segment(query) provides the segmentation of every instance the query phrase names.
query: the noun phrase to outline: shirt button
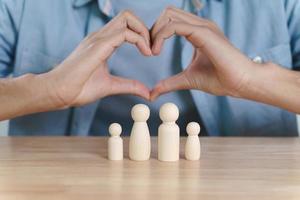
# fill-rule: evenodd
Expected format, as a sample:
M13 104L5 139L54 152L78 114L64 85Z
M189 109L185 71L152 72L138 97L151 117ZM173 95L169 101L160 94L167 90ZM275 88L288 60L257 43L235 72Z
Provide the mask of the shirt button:
M251 60L256 63L261 64L263 63L263 61L262 57L258 56L255 57Z

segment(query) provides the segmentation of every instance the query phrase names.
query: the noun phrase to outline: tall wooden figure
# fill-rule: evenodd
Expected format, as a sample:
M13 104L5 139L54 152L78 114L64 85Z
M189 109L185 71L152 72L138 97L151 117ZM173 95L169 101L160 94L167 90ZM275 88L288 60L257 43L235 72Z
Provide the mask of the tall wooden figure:
M167 103L163 105L162 105L159 112L159 115L162 121L162 123L159 127L158 132L158 159L161 161L178 161L179 159L180 131L179 127L176 123L177 118L178 120L179 115L179 111L176 105L172 103Z
M129 146L129 158L132 160L141 161L148 160L150 157L151 149L151 145L149 129L147 123L147 121L150 115L150 111L149 107L143 104L138 104L133 107L131 111L131 115L134 121L134 123L131 132Z

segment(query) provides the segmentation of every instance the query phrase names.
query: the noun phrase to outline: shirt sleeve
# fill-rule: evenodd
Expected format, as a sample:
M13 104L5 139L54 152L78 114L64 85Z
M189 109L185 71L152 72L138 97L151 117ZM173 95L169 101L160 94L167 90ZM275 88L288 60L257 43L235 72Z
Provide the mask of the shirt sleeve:
M285 7L287 15L287 23L290 35L291 40L290 41L292 54L293 56L293 69L300 71L300 1L298 0L286 0L285 3Z
M0 78L8 76L13 71L13 67L15 54L16 45L21 18L23 12L23 8L24 0L0 0Z

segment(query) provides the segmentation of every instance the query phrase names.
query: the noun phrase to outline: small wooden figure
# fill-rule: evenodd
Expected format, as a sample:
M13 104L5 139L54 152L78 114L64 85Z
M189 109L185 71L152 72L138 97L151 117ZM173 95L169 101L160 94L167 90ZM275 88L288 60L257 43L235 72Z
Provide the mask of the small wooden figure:
M117 123L114 123L109 126L109 133L111 137L108 140L108 159L111 160L123 160L123 141L120 135L122 131L122 129L121 125Z
M199 137L198 136L200 132L200 126L198 123L194 122L190 122L188 125L187 124L186 131L188 135L185 146L185 158L188 160L199 160L200 158L201 150Z

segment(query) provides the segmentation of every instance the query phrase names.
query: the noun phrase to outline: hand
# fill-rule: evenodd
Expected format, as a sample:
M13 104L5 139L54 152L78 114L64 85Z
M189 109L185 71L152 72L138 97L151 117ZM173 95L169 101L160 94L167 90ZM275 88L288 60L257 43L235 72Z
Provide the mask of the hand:
M260 67L259 64L254 63L240 52L240 51L233 47L223 34L213 22L204 19L176 8L170 7L162 14L154 25L151 32L151 37L153 42L152 51L153 55L158 55L162 48L164 41L165 40L175 34L185 37L188 41L192 43L194 47L194 55L192 60L188 67L182 72L174 76L161 81L155 87L151 92L151 100L156 99L159 95L176 90L187 89L195 89L200 90L217 95L229 95L238 97L242 95L245 88L253 76L254 69Z
M124 11L116 17L100 30L91 34L81 42L71 55L53 70L46 74L42 74L40 78L46 81L47 87L57 107L65 108L71 106L77 106L89 103L97 100L106 96L117 94L130 94L137 95L149 100L149 89L137 80L131 80L111 75L108 69L107 60L115 50L118 47L124 42L135 44L143 55L147 56L151 55L149 30L146 27L138 18L128 11Z

